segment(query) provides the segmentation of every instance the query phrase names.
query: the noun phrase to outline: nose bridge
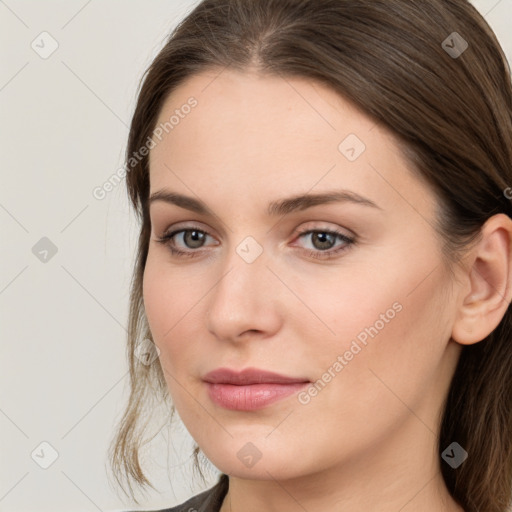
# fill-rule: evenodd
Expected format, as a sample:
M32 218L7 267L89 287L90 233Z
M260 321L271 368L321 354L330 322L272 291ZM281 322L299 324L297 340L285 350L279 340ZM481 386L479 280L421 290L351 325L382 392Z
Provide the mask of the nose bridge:
M247 236L240 242L231 248L225 262L223 276L218 283L213 294L216 303L225 299L231 304L232 308L236 305L231 302L236 299L238 303L248 305L261 294L262 290L258 283L263 284L269 278L264 274L269 273L266 267L266 259L264 253L263 246L253 236Z
M272 291L269 280L273 277L266 266L267 260L263 246L253 236L246 236L242 241L232 248L224 263L222 276L215 286L210 297L208 311L208 329L221 338L234 338L248 330L264 331L273 328L277 312L273 310Z

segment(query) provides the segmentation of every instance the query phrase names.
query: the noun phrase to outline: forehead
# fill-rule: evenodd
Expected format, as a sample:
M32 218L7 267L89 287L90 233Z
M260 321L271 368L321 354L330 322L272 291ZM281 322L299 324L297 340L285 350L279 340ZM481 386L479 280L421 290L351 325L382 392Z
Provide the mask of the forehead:
M163 130L150 154L151 193L166 186L187 194L187 185L197 195L210 196L216 191L222 191L234 198L246 194L283 196L282 191L305 192L315 187L315 191L342 186L370 196L380 195L386 201L396 201L398 196L394 184L413 201L423 201L428 209L429 198L424 185L410 173L392 134L331 88L319 82L303 78L259 75L253 72L238 72L226 69L195 75L175 89L163 105L157 123Z
M189 142L190 134L199 137L204 151L215 147L216 153L234 151L234 146L244 150L246 156L252 145L256 154L265 148L274 150L274 154L285 151L290 145L296 146L297 153L311 149L319 142L317 149L337 151L338 140L346 131L357 134L363 138L376 124L332 89L320 83L303 78L274 76L264 76L250 71L242 73L230 70L223 70L195 75L175 89L165 102L156 125L163 126L176 114L172 128L172 141L176 147ZM236 140L227 148L217 146L217 142L235 136ZM197 104L191 110L187 105L192 97ZM263 148L255 147L251 140L257 140Z

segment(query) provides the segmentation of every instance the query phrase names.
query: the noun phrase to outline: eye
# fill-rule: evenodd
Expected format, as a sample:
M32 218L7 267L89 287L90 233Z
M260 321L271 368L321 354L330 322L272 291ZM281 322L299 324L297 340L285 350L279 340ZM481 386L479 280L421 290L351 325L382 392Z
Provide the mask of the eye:
M355 243L355 239L335 230L321 229L312 230L310 228L299 233L297 238L302 239L310 237L312 248L304 248L303 250L308 256L319 259L327 259L335 257ZM175 230L163 235L161 238L157 238L157 242L164 245L170 250L171 254L177 257L199 257L204 251L196 250L205 246L205 243L208 238L213 238L205 231L198 228L190 227L190 228ZM340 246L332 251L337 241L341 242ZM181 244L176 243L181 240Z
M204 245L205 241L209 235L205 231L195 228L191 228L185 229L176 230L162 236L161 238L157 239L157 242L167 246L171 252L173 254L181 256L189 256L193 257L199 255L200 252L194 250L200 248ZM176 239L181 239L182 243L185 247L185 249L190 249L189 251L185 251L176 247Z
M314 258L325 259L331 258L346 250L355 243L355 239L335 230L319 230L307 230L300 232L298 238L310 238L311 244L313 246L313 250L309 249L304 249L308 255ZM343 243L337 249L331 250L335 245L337 240Z

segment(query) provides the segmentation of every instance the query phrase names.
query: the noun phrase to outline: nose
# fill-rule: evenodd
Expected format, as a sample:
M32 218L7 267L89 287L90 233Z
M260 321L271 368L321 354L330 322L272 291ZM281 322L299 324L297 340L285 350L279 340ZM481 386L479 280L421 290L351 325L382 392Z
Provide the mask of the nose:
M233 250L219 279L209 296L206 320L208 330L219 339L234 342L239 342L255 336L266 338L277 332L281 324L279 282L267 266L268 261L264 252L255 261L249 262Z

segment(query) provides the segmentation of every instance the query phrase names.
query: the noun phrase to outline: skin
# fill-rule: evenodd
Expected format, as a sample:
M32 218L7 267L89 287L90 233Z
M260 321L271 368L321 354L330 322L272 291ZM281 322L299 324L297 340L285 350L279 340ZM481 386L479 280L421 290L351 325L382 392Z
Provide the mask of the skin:
M507 309L510 284L510 218L497 214L484 226L482 240L468 252L453 276L449 274L434 225L436 198L426 183L413 174L391 134L326 86L306 79L262 76L249 70L243 73L225 70L196 75L173 92L164 105L158 122L164 122L193 95L199 105L150 151L150 194L165 189L202 200L215 215L201 215L159 200L150 207L152 230L143 288L146 313L170 394L187 429L216 468L230 475L230 486L221 510L253 512L324 510L398 512L462 511L449 494L441 475L437 444L440 414L463 345L480 341L496 327ZM403 308L341 369L306 405L293 395L259 411L242 412L225 409L211 402L201 377L220 366L239 370L251 366L317 382L349 348L353 340L397 303ZM266 215L269 201L304 193L314 193L347 188L377 203L378 209L354 203L330 203L276 217ZM307 251L334 251L345 244L337 238L325 249L311 234L298 237L305 230L338 230L356 241L331 259L314 259ZM202 254L195 258L172 256L168 246L156 241L171 229L202 229L208 233L201 247L179 233L173 240L178 249ZM349 161L337 147L350 134L356 134L367 148L354 162ZM255 239L264 252L249 264L235 250L248 235ZM245 466L236 453L250 441L262 455L252 467Z

